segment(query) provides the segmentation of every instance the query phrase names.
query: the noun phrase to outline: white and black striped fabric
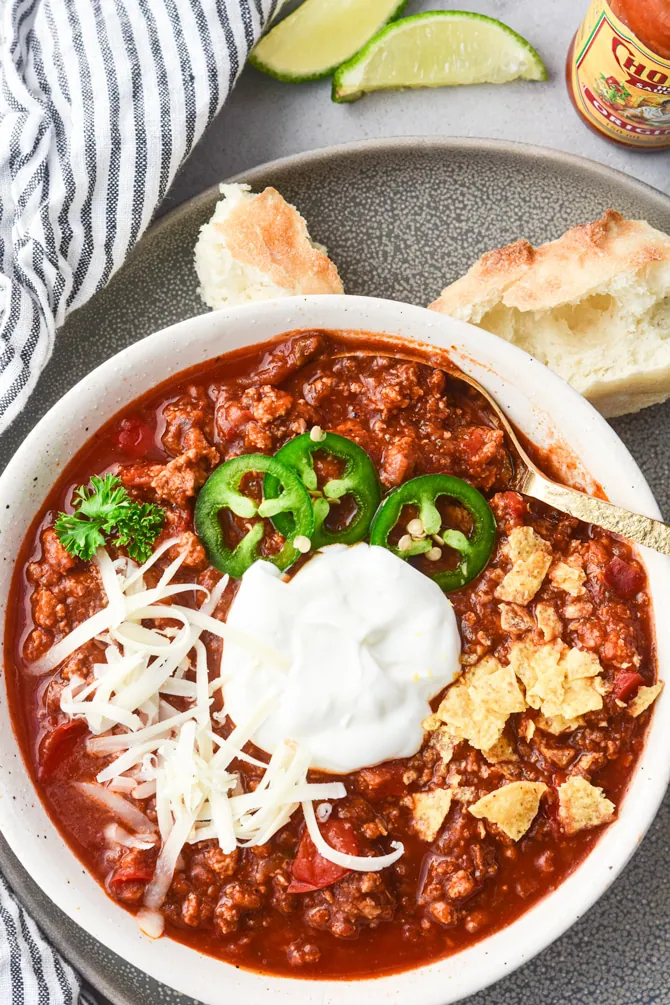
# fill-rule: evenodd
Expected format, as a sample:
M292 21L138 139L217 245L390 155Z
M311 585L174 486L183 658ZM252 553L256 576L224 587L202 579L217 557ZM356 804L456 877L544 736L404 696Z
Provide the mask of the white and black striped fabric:
M4 1005L70 1005L81 1005L79 981L74 971L45 940L34 923L13 898L4 880L0 876L0 1002Z
M148 225L180 165L228 95L252 46L281 0L0 0L0 431L7 426L23 407L52 351L56 331L68 314L103 287ZM51 949L16 902L0 876L0 1002L4 1005L75 1005L80 999L79 981L73 970Z
M81 305L106 283L147 226L180 165L228 95L248 54L279 0L0 0L0 432L20 412L52 350L56 331L70 312Z

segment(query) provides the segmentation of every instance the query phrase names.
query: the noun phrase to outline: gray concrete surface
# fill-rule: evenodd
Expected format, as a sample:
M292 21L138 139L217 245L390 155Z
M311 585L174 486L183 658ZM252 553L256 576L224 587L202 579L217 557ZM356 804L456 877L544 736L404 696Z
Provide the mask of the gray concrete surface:
M652 152L629 151L592 133L577 116L568 97L564 79L565 61L569 43L588 6L587 0L410 0L406 13L441 8L474 10L501 19L534 44L548 67L550 78L546 83L517 82L501 86L492 85L372 94L351 105L337 105L330 101L330 80L294 85L277 82L250 67L246 68L229 100L183 168L163 206L162 212L226 177L269 160L310 149L359 139L414 135L491 137L539 144L589 157L643 180L670 195L670 151Z

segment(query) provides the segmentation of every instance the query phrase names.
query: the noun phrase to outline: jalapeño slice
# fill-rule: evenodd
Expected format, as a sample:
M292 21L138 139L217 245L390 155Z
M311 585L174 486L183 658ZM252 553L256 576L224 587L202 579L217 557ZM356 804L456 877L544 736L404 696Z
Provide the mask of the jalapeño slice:
M474 579L486 566L494 549L496 526L495 518L486 500L478 490L460 478L443 474L421 476L410 480L390 492L375 515L371 531L370 544L387 547L399 558L406 559L427 553L434 548L436 534L439 541L458 552L462 556L456 569L436 572L432 577L445 592L456 590ZM443 520L435 504L437 499L445 496L454 499L469 513L472 520L472 528L468 536L454 528L442 529ZM403 535L400 542L402 548L389 542L390 535L399 522L403 507L410 505L417 506L424 536L413 540L410 535Z
M195 509L195 529L206 550L209 562L222 572L238 578L258 559L263 558L283 570L291 566L302 552L295 544L296 538L302 537L311 540L314 529L314 512L309 494L296 474L276 459L262 454L250 454L236 457L220 465L208 478L198 496ZM219 512L227 509L242 519L263 518L273 518L282 513L291 519L291 530L280 553L263 557L258 550L264 534L263 519L258 520L233 549L227 546ZM276 495L269 499L266 494L259 504L240 490L242 479L249 473L271 474L279 486Z
M328 432L317 434L318 438L309 433L302 434L289 441L275 454L275 459L293 471L300 479L312 497L315 525L311 544L315 549L334 543L353 544L364 538L368 532L381 498L380 486L373 463L366 451L353 441L337 434ZM340 477L327 480L319 490L313 455L320 451L345 463ZM352 496L356 505L356 513L343 527L331 530L325 523L330 511L345 496ZM286 537L294 533L293 516L287 511L272 517L277 530ZM278 481L270 471L265 480L264 494L267 499L273 499L280 490Z

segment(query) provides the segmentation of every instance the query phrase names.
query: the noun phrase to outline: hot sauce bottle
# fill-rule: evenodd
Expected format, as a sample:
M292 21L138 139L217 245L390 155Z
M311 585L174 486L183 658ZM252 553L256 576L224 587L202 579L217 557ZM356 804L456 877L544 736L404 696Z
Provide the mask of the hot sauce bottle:
M589 126L611 140L638 149L657 150L670 147L670 0L592 0L588 12L573 40L568 55L566 74L569 92L579 114Z

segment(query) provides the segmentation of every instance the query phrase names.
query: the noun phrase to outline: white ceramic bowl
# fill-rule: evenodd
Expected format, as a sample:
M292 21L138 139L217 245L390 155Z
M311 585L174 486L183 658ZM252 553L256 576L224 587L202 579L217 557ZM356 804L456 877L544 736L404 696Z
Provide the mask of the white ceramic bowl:
M145 390L185 368L232 349L260 342L292 329L319 328L368 330L418 340L451 350L452 358L497 397L518 427L541 447L569 444L583 470L601 484L612 501L655 517L660 514L641 472L614 432L591 406L558 377L517 348L478 329L424 309L395 302L358 297L326 296L270 301L199 316L149 336L110 359L64 396L28 436L0 479L0 527L4 560L0 569L0 600L3 618L15 554L34 515L63 466L96 428ZM167 938L152 942L140 935L133 917L111 901L73 855L48 818L28 776L10 726L4 685L0 690L0 827L15 854L36 882L64 912L121 957L173 988L212 1005L241 1001L304 1004L318 1000L323 1005L359 1005L362 998L370 1005L446 1005L473 993L505 975L538 953L581 917L612 882L636 848L661 802L670 774L670 730L666 729L670 693L660 697L647 743L618 816L582 865L558 888L509 927L450 958L410 971L365 982L318 982L260 976L206 957ZM651 552L643 553L655 609L662 610L670 596L670 560ZM670 656L670 619L663 618L655 626L659 666L667 666Z

